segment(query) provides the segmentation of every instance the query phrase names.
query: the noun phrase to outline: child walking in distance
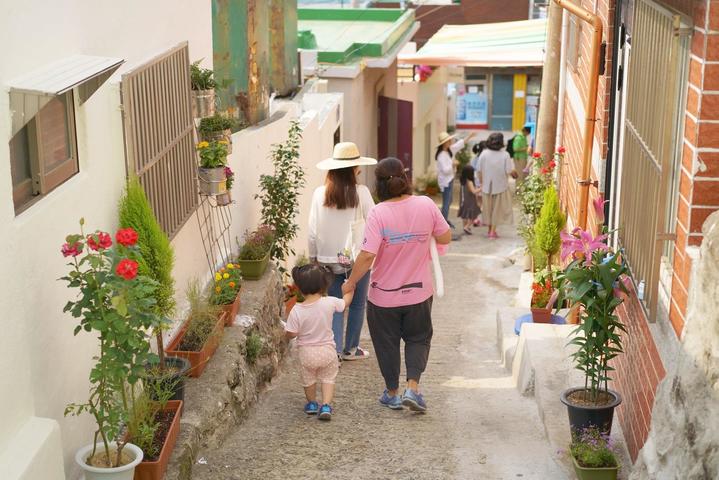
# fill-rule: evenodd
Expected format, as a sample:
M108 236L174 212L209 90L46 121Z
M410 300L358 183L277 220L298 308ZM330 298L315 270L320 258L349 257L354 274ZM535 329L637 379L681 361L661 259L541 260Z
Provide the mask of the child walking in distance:
M479 189L475 185L475 169L470 165L466 165L462 170L460 180L460 206L458 215L463 221L463 229L465 234L472 235L472 228L474 220L478 217L481 212L478 202L478 198L481 194Z
M305 302L296 304L290 313L285 328L286 338L296 338L299 351L300 374L307 401L303 411L309 415L317 414L320 420L331 420L333 412L332 404L335 382L339 367L332 327L333 313L342 312L352 302L353 292L345 293L342 299L324 296L335 278L329 268L316 264L310 264L299 267L295 267L292 271L293 280L305 298ZM317 383L321 384L322 406L317 401Z

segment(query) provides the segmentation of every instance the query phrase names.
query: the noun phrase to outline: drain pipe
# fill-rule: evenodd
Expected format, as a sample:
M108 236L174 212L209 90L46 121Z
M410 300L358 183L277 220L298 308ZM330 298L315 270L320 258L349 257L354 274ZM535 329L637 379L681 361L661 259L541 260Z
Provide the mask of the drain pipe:
M572 3L568 0L553 0L556 4L587 23L593 28L592 41L590 52L591 59L589 77L588 102L586 113L585 129L583 143L581 177L577 181L580 186L580 196L578 226L586 230L589 199L589 188L593 183L590 177L594 135L596 120L596 106L597 102L599 73L602 59L602 40L603 26L599 17L583 8Z
M561 51L560 56L560 74L558 96L558 109L557 122L555 136L555 146L559 146L563 145L564 111L565 106L566 84L567 69L566 68L567 45L568 21L568 13L562 9ZM557 177L557 189L561 192L562 171L563 165L559 164L560 171Z

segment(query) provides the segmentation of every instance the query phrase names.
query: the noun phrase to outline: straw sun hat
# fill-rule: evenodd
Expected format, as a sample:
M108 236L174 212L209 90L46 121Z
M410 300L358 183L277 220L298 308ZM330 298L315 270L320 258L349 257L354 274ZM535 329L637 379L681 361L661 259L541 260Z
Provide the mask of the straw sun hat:
M360 156L357 146L351 142L343 142L335 145L332 157L324 160L318 163L317 166L320 170L331 170L364 165L374 165L378 162L376 159Z
M451 135L446 132L441 132L438 138L438 142L435 146L437 147L441 145L450 140L454 139L457 135L455 134Z

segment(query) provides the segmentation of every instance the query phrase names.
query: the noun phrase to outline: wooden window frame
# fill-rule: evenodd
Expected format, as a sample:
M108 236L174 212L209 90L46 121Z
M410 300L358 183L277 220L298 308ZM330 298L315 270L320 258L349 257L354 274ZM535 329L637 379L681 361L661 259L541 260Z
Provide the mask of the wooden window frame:
M70 156L49 172L45 172L46 160L40 147L42 131L37 118L43 114L42 108L37 114L27 125L29 167L31 177L13 188L13 201L16 215L20 214L35 204L46 195L71 178L79 172L79 161L77 151L77 140L75 118L75 99L72 89L62 95L67 97L65 102L66 128L67 140Z

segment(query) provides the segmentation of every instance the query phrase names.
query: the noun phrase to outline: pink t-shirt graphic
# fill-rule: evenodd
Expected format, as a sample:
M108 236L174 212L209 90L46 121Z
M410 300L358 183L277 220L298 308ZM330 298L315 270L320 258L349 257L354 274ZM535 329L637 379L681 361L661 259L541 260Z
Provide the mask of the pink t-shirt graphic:
M364 245L362 249L376 255L371 275L368 300L375 305L382 307L392 307L418 304L432 296L434 291L432 280L430 249L430 238L444 233L450 228L431 198L420 196L413 196L400 201L379 203L371 210L366 221Z

